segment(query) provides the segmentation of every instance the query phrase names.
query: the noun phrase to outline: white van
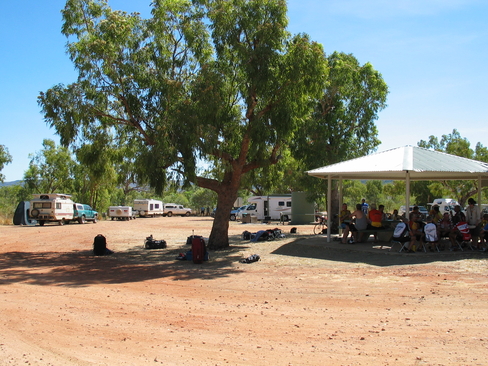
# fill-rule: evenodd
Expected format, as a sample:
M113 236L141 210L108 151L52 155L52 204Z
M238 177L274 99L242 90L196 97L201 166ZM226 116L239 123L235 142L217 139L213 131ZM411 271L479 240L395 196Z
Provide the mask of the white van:
M460 204L455 199L445 198L437 198L439 199L434 199L433 202L428 204L431 208L435 205L439 206L439 212L442 214L446 212L449 212L452 216L454 213L454 207ZM463 210L462 208L461 206L461 210Z
M51 194L33 194L34 198L30 202L30 217L38 221L40 226L44 226L45 222L58 222L60 226L68 223L74 218L74 203L71 199L71 195L63 194L49 193Z

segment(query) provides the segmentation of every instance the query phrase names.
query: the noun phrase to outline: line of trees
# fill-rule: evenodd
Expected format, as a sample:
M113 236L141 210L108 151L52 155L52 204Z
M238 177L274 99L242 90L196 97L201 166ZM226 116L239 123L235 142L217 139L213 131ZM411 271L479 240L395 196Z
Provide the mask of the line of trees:
M85 189L86 176L80 162L65 148L58 146L51 140L45 140L41 151L31 155L31 161L24 175L23 185L16 185L0 187L0 223L10 223L16 206L21 201L30 199L32 193L58 192L71 193L76 201L90 203L101 212L106 212L109 205L131 205L135 198L159 198L167 202L178 202L197 211L202 207L215 208L217 201L216 194L210 190L191 185L182 190L177 181L167 185L162 196L158 196L153 190L130 183L130 173L106 175L104 183L97 186L92 201L86 193L91 191ZM375 180L363 182L346 180L343 187L344 201L350 205L358 203L365 197L368 203L384 204L388 213L404 205L405 183L400 181L384 182ZM464 206L469 197L477 197L478 190L477 181L436 181L432 182L411 182L411 202L422 205L432 202L434 198L447 197L454 198ZM488 149L478 142L473 149L469 142L455 130L450 134L442 135L440 139L431 135L427 141L421 140L417 145L424 147L476 160L488 162ZM240 190L239 197L245 197L252 195L264 195L279 192L288 192L289 187L299 187L302 176L300 169L267 171L269 179L251 181L247 176L245 182L252 189ZM324 210L326 206L324 193L317 195L320 210ZM118 167L115 160L111 162L115 171L124 172L123 167ZM483 202L488 202L488 193L486 187L482 192ZM288 161L289 166L296 164L296 160L289 156L284 159ZM304 188L313 192L313 187ZM124 165L123 158L120 165Z

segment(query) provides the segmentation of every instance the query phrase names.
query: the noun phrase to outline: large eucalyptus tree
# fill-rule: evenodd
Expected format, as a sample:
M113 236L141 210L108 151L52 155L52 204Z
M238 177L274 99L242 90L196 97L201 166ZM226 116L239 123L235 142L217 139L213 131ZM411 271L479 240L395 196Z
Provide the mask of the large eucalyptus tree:
M139 181L145 180L159 192L163 189L168 172L180 175L202 187L215 191L218 195L217 210L208 246L216 249L228 246L229 213L236 198L242 176L254 169L274 164L309 115L313 101L320 97L327 75L326 60L321 46L313 42L305 35L291 36L287 31L286 0L210 0L206 1L174 0L154 0L151 19L143 19L138 15L111 10L105 0L68 0L63 11L63 34L68 38L67 51L78 72L78 79L71 85L57 85L40 95L39 102L47 123L56 129L63 144L78 149L85 143L109 136L114 144L130 144L136 148L135 168ZM197 175L200 161L206 162L214 176Z

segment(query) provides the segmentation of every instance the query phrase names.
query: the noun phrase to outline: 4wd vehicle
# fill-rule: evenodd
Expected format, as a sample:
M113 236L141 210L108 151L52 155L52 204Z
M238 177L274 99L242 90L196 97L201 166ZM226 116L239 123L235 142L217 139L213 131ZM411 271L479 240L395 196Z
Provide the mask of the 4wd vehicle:
M173 203L168 203L163 205L163 216L167 216L170 217L174 215L186 216L190 216L191 214L191 210L190 208L186 208L182 205L180 205Z
M75 203L73 206L74 211L73 216L73 220L77 220L79 224L83 224L89 221L93 221L91 222L96 223L98 219L98 212L92 209L91 206L85 204Z

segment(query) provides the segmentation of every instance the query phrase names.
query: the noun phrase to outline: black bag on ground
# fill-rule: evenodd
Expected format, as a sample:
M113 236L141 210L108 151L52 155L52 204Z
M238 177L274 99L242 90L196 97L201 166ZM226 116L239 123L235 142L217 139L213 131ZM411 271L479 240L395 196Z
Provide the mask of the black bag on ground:
M145 241L145 248L148 249L157 249L166 248L167 246L167 244L165 240L155 240L152 235L148 237L147 237Z
M94 255L97 256L102 256L106 254L106 248L107 250L106 243L106 239L102 234L98 234L94 239L93 250Z
M245 230L242 234L242 240L250 240L251 238L251 234L250 232L246 230L246 232Z

